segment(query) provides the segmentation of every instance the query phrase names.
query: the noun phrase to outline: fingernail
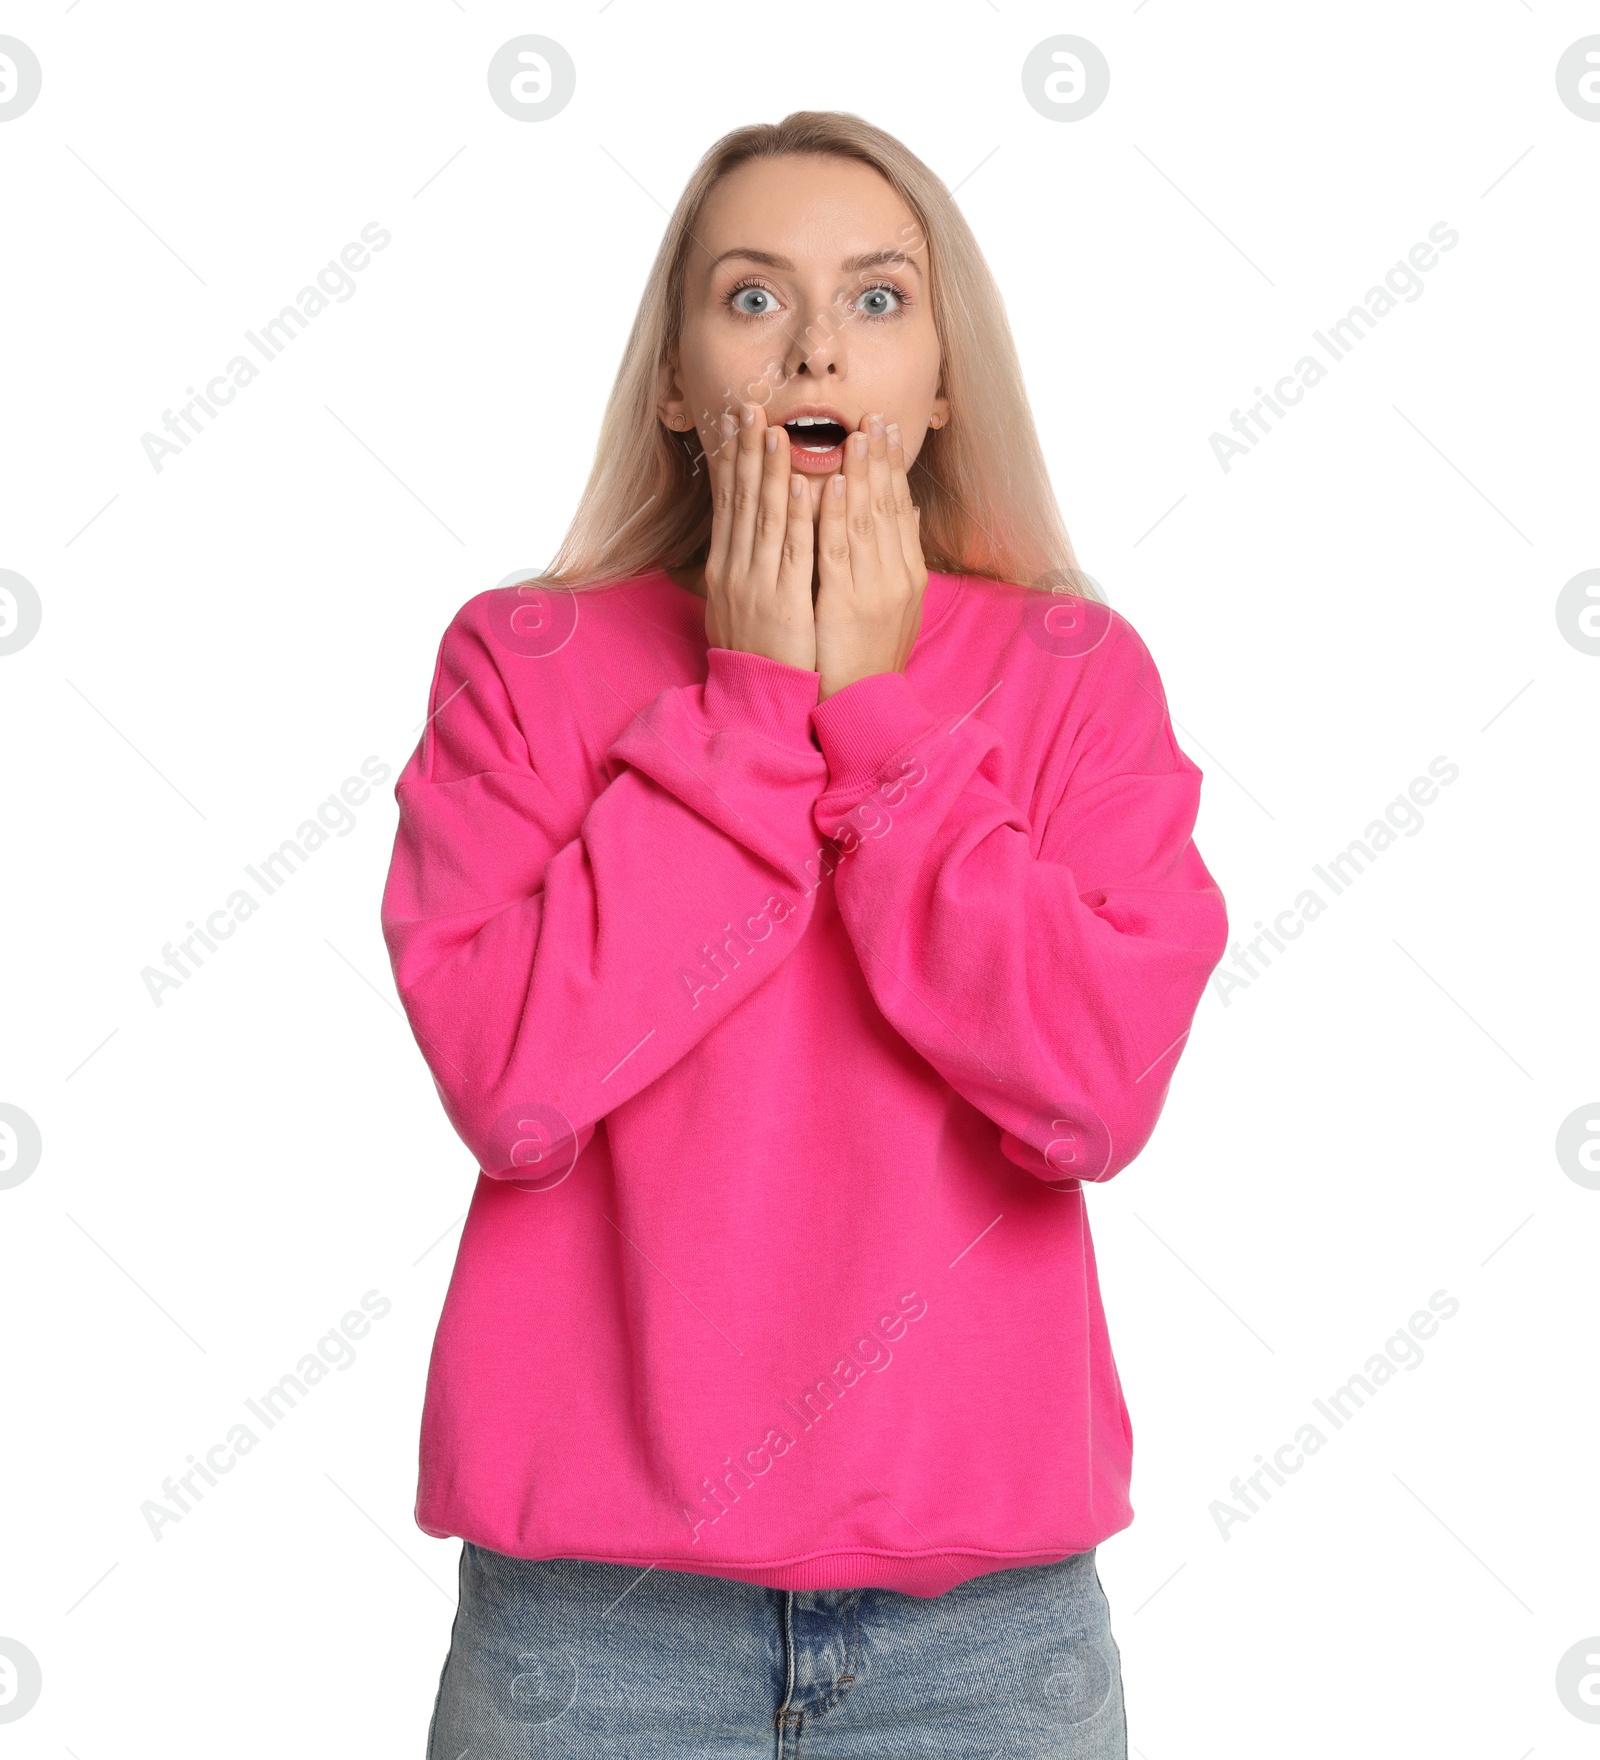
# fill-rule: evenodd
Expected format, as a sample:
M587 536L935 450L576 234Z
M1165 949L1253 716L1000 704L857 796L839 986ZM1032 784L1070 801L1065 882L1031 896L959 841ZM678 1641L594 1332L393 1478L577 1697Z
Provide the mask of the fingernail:
M746 405L741 410L739 419L741 427L748 427L754 424L755 415L754 406Z
M883 435L885 431L884 424L878 416L874 415L869 418L869 434L873 437L878 437Z
M861 458L866 455L868 447L868 436L859 432L851 437L851 442L854 456Z
M778 441L778 429L768 428L765 434L765 448L768 453L776 451Z
M835 474L831 480L831 493L835 499L843 497L845 490L845 480L841 474Z
M724 412L718 423L719 430L726 436L730 436L736 432L737 425L731 413Z
M896 422L890 422L887 427L887 434L890 445L898 447L901 443L900 425Z
M804 479L800 474L791 475L790 489L791 498L799 498L804 492Z

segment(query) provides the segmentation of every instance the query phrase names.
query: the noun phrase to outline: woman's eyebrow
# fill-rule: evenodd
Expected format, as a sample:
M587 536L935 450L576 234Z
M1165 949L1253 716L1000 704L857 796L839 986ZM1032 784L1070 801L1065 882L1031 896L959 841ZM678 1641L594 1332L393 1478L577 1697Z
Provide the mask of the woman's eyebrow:
M922 273L920 265L904 251L896 248L887 248L874 252L864 253L845 260L840 267L846 271L864 270L886 264L906 265L916 272L920 280ZM710 265L711 270L730 258L746 259L780 271L792 272L795 266L791 260L753 247L733 247L715 256Z
M921 268L914 258L901 249L887 248L871 253L866 253L847 260L840 266L846 270L862 270L889 264L910 266L921 279Z

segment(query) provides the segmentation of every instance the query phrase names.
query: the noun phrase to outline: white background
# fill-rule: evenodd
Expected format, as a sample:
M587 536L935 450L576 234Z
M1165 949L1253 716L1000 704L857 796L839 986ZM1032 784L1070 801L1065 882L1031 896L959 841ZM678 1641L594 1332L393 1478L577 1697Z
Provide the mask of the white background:
M910 8L460 4L163 6L13 4L0 21L44 66L39 102L0 132L5 306L2 566L29 578L45 606L38 638L0 664L7 835L1 1098L38 1122L44 1159L0 1204L4 1413L0 1631L40 1659L43 1696L0 1740L16 1756L419 1754L450 1630L458 1549L411 1522L426 1361L475 1167L449 1126L393 994L377 911L395 823L392 780L417 740L440 633L463 600L554 551L588 470L601 409L666 215L700 153L724 130L805 107L851 109L897 134L954 188L1003 288L1060 502L1084 563L1157 657L1181 744L1206 775L1196 840L1246 940L1442 754L1461 774L1300 939L1227 1002L1208 992L1151 1146L1090 1202L1110 1327L1135 1427L1134 1525L1101 1547L1137 1756L1592 1755L1600 1735L1557 1697L1558 1660L1600 1628L1595 1512L1598 1192L1568 1177L1554 1151L1561 1120L1596 1103L1595 659L1562 638L1557 593L1599 560L1594 345L1599 130L1557 100L1556 60L1600 15L1562 0L1296 5L958 3ZM394 1304L335 1374L157 1543L139 1511L372 1288ZM180 457L153 471L139 442L373 220L393 243ZM139 977L374 753L393 773L334 840L157 1009ZM1442 220L1461 241L1277 429L1224 473L1208 441ZM1210 1508L1442 1288L1460 1311L1271 1501L1222 1538ZM490 103L484 70L503 41L530 30L556 37L578 65L576 98L547 123L518 124ZM1062 125L1025 102L1019 69L1036 42L1069 30L1110 61L1111 96L1092 117Z

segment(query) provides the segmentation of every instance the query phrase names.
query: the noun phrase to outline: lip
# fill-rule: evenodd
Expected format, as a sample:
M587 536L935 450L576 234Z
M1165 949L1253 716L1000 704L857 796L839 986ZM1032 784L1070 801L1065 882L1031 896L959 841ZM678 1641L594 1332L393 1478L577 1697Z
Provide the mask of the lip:
M844 442L825 452L808 451L797 445L791 435L790 456L791 467L805 474L828 475L836 473L842 468L844 456ZM849 433L856 429L836 407L806 404L797 407L776 421L769 417L770 425L780 426L801 416L811 416L835 422Z

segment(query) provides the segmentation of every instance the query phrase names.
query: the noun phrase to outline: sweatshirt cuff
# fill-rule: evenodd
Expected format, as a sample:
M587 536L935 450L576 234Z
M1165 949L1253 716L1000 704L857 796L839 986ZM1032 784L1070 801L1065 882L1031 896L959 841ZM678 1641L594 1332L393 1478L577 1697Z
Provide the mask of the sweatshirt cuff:
M902 749L938 725L903 673L891 670L859 679L816 704L809 715L831 775L826 794L837 796L870 789L884 765Z
M750 652L714 647L707 650L708 677L702 691L704 714L716 727L744 726L778 743L815 751L810 739L809 713L817 705L820 674Z

